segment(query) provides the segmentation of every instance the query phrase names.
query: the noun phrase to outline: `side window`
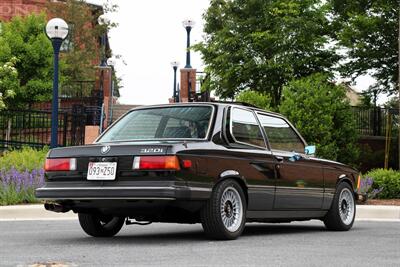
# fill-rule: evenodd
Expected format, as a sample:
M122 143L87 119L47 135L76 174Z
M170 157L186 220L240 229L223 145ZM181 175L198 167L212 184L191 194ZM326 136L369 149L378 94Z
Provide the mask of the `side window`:
M263 139L262 133L256 118L251 111L238 108L233 108L231 112L231 133L233 137L237 142L249 144L262 147L265 147L264 137Z
M265 131L270 144L271 148L274 149L286 151L294 151L300 153L304 153L304 144L296 133L285 120L275 117L259 114L258 115L261 124Z

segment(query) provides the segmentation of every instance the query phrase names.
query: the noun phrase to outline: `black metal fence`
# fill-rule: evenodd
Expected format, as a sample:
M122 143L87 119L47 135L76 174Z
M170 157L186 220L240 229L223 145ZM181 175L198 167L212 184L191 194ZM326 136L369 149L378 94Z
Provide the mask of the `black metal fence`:
M60 89L60 98L79 98L79 99L91 97L96 97L98 93L102 93L101 91L97 90L95 90L96 85L95 81L89 80L85 80L87 81L76 81L70 82L67 84L63 84Z
M27 110L6 110L0 112L0 149L19 148L23 146L38 147L38 148L50 145L51 133L51 111ZM79 112L60 112L58 119L59 126L58 129L58 142L59 146L67 146L84 144L85 129L86 121L86 114Z
M398 127L398 119L399 109L378 108L370 108L352 107L353 115L357 130L360 135L367 136L385 136L386 131L389 126L394 132Z

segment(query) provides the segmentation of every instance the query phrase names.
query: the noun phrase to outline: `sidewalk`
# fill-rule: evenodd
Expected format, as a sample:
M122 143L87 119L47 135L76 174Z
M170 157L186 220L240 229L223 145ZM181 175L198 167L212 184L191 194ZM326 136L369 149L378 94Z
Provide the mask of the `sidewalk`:
M39 204L40 205L28 205L6 206L0 206L0 221L19 220L66 220L77 219L77 215L72 212L62 213L57 213L48 211L44 209L43 205ZM395 221L400 221L400 206L390 206L368 205L358 205L356 213L356 220L377 220L388 221L386 220Z
M19 220L62 220L77 219L77 214L72 212L62 213L58 213L52 212L45 210L44 205L42 204L37 204L33 205L27 205L5 206L0 206L0 221Z

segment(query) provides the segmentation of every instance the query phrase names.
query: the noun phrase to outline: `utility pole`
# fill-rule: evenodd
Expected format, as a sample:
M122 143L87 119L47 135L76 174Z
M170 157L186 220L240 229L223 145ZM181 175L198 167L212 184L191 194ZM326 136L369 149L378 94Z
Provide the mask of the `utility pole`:
M398 94L399 92L398 99L399 110L398 119L398 170L400 170L400 7L398 7L399 12L398 15Z

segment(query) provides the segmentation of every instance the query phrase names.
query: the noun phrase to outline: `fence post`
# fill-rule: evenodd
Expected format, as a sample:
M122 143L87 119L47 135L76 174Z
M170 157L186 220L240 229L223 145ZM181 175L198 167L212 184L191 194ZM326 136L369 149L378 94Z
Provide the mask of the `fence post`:
M63 114L63 125L64 123L63 128L63 146L65 147L67 144L67 138L68 122L68 114L69 113L65 112Z
M383 109L379 108L377 110L377 136L381 136L382 120L382 110Z

